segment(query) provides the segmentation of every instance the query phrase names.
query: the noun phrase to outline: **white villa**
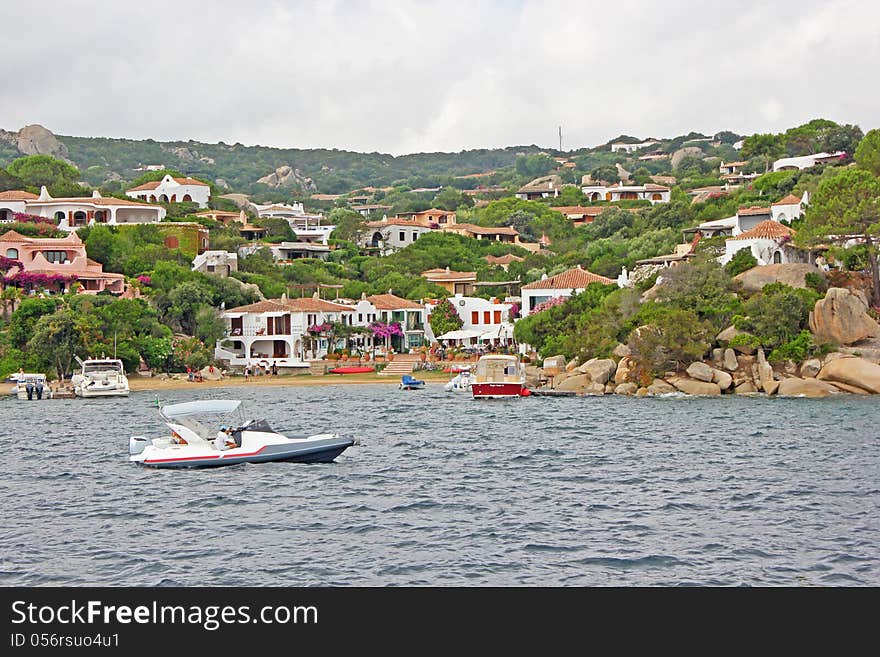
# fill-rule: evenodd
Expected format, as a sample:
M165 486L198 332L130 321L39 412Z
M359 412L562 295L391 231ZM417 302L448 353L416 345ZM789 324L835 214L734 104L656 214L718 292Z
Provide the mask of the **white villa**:
M256 210L258 217L263 218L269 217L282 218L288 221L289 225L296 235L299 241L327 245L331 234L336 226L321 223L324 219L323 214L311 214L306 212L302 203L291 204L251 204Z
M459 337L453 339L468 342L473 342L477 340L495 340L504 341L513 339L513 323L510 315L513 304L501 302L494 298L488 299L457 294L448 299L456 310L463 323L461 328L455 332ZM436 341L440 336L435 336L428 322L425 324L425 334L429 341ZM439 302L433 301L426 303L428 317Z
M279 368L308 368L308 360L319 359L327 354L332 338L326 329L321 329L322 325L336 322L352 324L353 308L320 299L316 293L312 298L288 298L283 295L280 299L268 300L224 311L221 315L227 324L227 337L219 340L215 348L215 359L228 362L231 367L243 367L248 364L254 365L264 361L267 366L274 361Z
M158 223L165 217L166 211L162 207L128 200L102 196L96 189L90 197L52 198L44 185L39 196L23 191L11 191L0 193L0 222L11 223L15 213L24 213L57 220L59 229L70 232L87 225L98 224L116 225Z
M614 280L588 271L579 266L551 277L544 276L539 280L523 286L521 290L522 301L521 316L526 317L540 304L555 298L569 298L575 294L581 292L590 284L596 282L608 285L617 283Z
M226 277L232 272L238 270L238 254L219 250L208 250L199 254L193 259L192 270Z
M735 216L705 222L693 228L686 229L682 232L687 236L698 232L704 237L712 237L720 235L735 236L750 230L763 221L771 219L771 208L754 206L747 208L740 208Z
M805 206L809 204L809 192L805 191L803 197L799 198L791 193L779 201L771 204L771 218L775 221L791 221L798 218L803 214Z
M535 179L520 188L515 194L516 198L523 200L534 200L543 198L558 197L563 184L562 178L558 175L553 174Z
M660 143L658 140L653 139L649 139L645 141L637 143L631 143L617 142L611 144L611 152L624 152L631 153L650 146Z
M201 208L206 208L210 197L210 187L207 183L191 178L175 178L168 174L160 181L152 181L126 190L126 196L154 203L196 202Z
M362 295L361 299L354 305L351 325L367 328L372 322L399 323L405 335L391 337L387 346L383 338L374 338L368 330L361 336L356 336L352 339L366 352L375 348L381 350L390 345L398 353L422 346L425 342L426 324L425 319L426 313L424 305L396 296L390 291L386 294L368 296Z
M277 263L286 264L298 259L311 258L326 260L331 250L329 246L306 242L283 242L275 244L269 244L257 242L239 247L238 256L244 258L264 248L268 249Z
M582 192L591 202L598 201L647 200L653 205L660 203L666 203L670 201L671 191L668 187L651 183L643 185L624 185L618 184L606 185L599 183L590 183L582 186Z
M795 247L790 242L796 231L772 219L768 219L760 223L752 229L727 239L725 245L725 253L718 261L723 265L727 264L739 250L748 248L757 261L758 265L793 263L810 263L809 251Z
M403 248L413 243L422 235L433 230L430 226L415 220L409 220L383 217L381 221L367 222L368 231L360 235L359 246L371 249L378 249L380 255L387 255Z
M847 154L843 151L838 151L834 153L828 153L824 152L803 156L782 158L774 162L772 166L772 171L788 170L792 170L796 169L801 170L809 168L818 164L837 161L843 159Z

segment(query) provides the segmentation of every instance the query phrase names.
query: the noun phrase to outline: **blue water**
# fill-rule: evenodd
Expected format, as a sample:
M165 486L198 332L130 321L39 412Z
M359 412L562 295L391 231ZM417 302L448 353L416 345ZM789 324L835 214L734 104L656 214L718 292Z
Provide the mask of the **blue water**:
M130 434L159 435L162 428L152 404L156 393L135 393L127 400L0 401L3 441L0 453L0 585L880 585L880 404L877 399L843 395L834 399L688 398L532 398L483 403L445 393L438 384L412 393L381 385L316 387L263 387L163 392L163 403L213 397L243 398L252 414L294 432L329 429L353 433L362 441L329 465L276 464L244 465L208 470L160 471L137 467L126 460Z

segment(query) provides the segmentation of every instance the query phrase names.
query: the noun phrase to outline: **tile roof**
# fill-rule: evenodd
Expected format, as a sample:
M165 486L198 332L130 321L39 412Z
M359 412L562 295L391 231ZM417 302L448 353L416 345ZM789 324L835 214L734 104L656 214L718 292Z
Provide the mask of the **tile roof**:
M69 233L65 236L60 238L48 238L44 237L40 238L31 237L23 235L13 230L0 234L0 241L15 242L25 242L32 245L45 246L57 246L74 244L77 245L82 243L81 239L75 231Z
M517 256L513 254L506 254L502 256L497 256L489 255L485 256L486 261L490 264L508 265L514 262L520 262L524 261L524 258Z
M763 207L754 206L747 208L740 208L737 212L737 216L755 216L759 215L770 214L771 211L769 207Z
M742 167L747 165L749 163L746 161L741 161L737 162L730 162L724 163L720 166L721 168L738 167Z
M26 191L18 190L10 190L8 191L0 192L0 201L14 201L33 200L38 198L38 195Z
M756 225L754 228L730 239L735 240L762 239L777 239L783 237L792 236L797 232L792 229L774 220L765 220Z
M462 272L452 271L447 268L437 268L422 272L422 276L426 278L430 281L447 281L462 280L466 281L471 280L476 280L476 272Z
M558 206L556 207L551 207L551 209L559 212L565 215L577 215L590 216L595 217L612 206Z
M557 190L561 188L563 184L562 178L557 175L549 175L535 179L525 185L518 190L518 193L550 191L554 189Z
M771 207L774 206L800 205L802 199L792 194L790 194L785 197L779 201L771 204Z
M377 309L384 310L399 310L408 309L419 310L423 308L420 304L414 302L397 296L393 294L368 295L367 300L374 305Z
M457 224L447 227L447 230L461 230L470 232L475 234L486 235L517 235L519 234L517 230L511 227L502 226L500 227L487 227L470 224Z
M584 270L579 266L551 277L533 282L522 287L523 290L534 289L582 289L591 283L598 282L605 284L612 284L616 282L603 276Z
M158 209L158 206L126 199L121 199L113 197L75 197L53 198L44 201L37 199L28 200L30 205L41 205L64 204L74 203L87 205L90 204L98 206L131 206L144 207Z
M142 184L136 187L131 188L125 191L146 191L158 189L162 181L153 181ZM189 177L179 178L175 178L172 179L180 185L187 185L210 186L206 183Z
M351 307L342 305L311 297L280 299L273 299L261 301L251 304L227 310L227 312L244 313L289 312L339 312L352 311Z

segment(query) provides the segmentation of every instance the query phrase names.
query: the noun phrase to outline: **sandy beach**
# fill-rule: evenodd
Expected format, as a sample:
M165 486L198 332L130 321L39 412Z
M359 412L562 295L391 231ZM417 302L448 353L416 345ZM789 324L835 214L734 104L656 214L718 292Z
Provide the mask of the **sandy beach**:
M185 379L181 380L129 375L129 383L131 391L151 391L212 388L270 386L309 386L363 384L400 384L400 378L393 376L379 376L375 374L335 375L330 374L326 375L297 374L296 375L264 376L251 377L247 382L243 376L236 376L214 381L193 382ZM440 372L417 372L412 376L430 383L443 383L451 379L455 374Z

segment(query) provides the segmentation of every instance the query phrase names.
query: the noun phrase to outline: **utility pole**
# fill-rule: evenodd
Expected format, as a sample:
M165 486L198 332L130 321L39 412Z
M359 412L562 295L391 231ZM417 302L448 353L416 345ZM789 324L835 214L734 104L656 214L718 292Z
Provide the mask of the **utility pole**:
M561 124L558 128L559 138L559 150L561 153L563 149L562 132L562 128Z

